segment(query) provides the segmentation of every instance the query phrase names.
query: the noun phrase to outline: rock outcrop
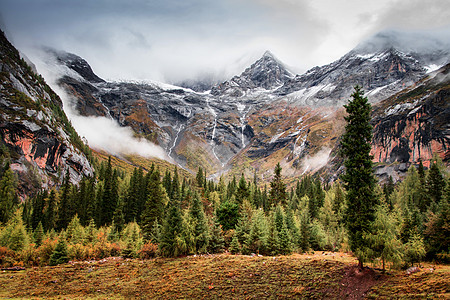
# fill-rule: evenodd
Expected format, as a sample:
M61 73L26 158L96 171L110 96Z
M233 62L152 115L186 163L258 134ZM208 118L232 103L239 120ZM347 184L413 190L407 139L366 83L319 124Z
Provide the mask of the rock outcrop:
M397 163L409 165L418 164L420 159L427 167L434 155L438 155L443 161L448 163L450 159L450 128L449 124L450 116L450 63L413 86L381 102L375 107L372 121L374 130L372 154L374 155L374 161L386 165ZM385 173L389 175L390 171Z
M18 175L20 192L22 197L31 195L42 188L58 185L68 169L72 181L76 183L84 176L92 176L93 170L82 150L84 145L70 124L62 109L62 103L60 99L49 87L41 76L33 72L31 68L20 56L18 51L10 44L2 31L0 37L0 72L1 81L0 90L0 133L2 146L7 146L11 161L11 167Z

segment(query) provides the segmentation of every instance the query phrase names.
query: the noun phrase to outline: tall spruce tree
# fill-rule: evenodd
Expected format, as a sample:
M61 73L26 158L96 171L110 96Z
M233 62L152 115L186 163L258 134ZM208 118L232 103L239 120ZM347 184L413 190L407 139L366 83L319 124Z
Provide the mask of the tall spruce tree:
M168 196L160 178L160 174L159 169L155 169L150 175L148 182L148 196L145 206L144 210L141 217L141 225L143 234L145 239L151 239L152 232L155 225L155 221L159 218L161 219L163 216L163 210L165 206L169 201Z
M273 205L281 204L285 205L287 200L286 185L283 181L281 175L282 168L278 162L274 170L274 177L271 182L270 184L271 188L270 193L270 200Z
M372 135L372 127L370 124L371 110L371 106L360 87L356 85L352 98L347 105L344 105L348 114L345 118L347 123L344 134L341 141L341 153L344 158L345 173L342 177L347 193L346 225L348 229L349 241L350 247L357 257L359 262L359 267L363 269L363 263L367 260L371 245L366 236L371 233L375 210L378 201L375 192L376 180L373 174L372 165L372 158L370 154Z
M15 204L16 200L16 181L13 173L8 164L6 168L8 168L4 172L0 180L0 223L6 223L12 216L14 212L13 208Z

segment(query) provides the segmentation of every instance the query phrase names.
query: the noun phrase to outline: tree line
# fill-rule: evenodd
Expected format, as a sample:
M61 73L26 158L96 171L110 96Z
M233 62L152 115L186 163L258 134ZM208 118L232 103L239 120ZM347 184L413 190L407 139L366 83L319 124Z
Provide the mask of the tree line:
M181 178L176 167L163 173L153 164L149 170L136 168L129 174L113 167L110 159L98 164L94 178L83 178L78 185L71 184L69 173L65 174L61 187L57 189L44 190L20 203L16 195L16 180L9 166L7 151L1 147L0 176L0 264L56 264L73 259L95 259L117 255L146 258L157 256L174 257L182 255L225 252L248 254L277 255L320 250L331 251L352 251L361 262L372 261L382 266L389 265L398 266L412 264L424 258L448 262L450 240L450 181L445 167L439 159L432 160L427 171L421 162L418 166L411 165L404 180L396 184L391 179L382 186L377 183L371 171L367 147L361 143L363 150L344 145L355 143L343 136L343 157L355 157L361 161L346 160L346 172L342 179L331 184L323 184L319 177L307 175L300 177L289 189L283 181L281 165L277 164L270 182L267 186L259 182L257 177L249 179L242 176L226 181L222 176L217 183L208 179L204 170L199 168L195 178ZM355 128L362 132L366 143L370 136L365 136L371 127ZM357 90L353 99L362 98L363 105L366 100ZM349 112L348 125L352 115L365 116L359 110L356 114ZM356 119L355 124L365 123ZM355 129L347 128L347 133Z

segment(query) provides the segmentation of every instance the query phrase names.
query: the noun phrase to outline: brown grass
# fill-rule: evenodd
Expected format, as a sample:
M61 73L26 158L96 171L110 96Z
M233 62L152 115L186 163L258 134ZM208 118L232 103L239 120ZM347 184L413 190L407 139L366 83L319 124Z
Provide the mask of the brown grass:
M400 296L406 298L410 295L421 298L426 295L432 298L444 297L448 296L449 266L439 267L433 272L424 270L408 277L401 271L383 276L380 271L370 269L360 272L356 270L356 262L353 257L340 253L318 253L311 255L297 255L274 257L245 256L224 254L220 255L192 256L178 258L143 260L126 260L119 258L112 258L94 262L76 262L53 267L34 268L15 273L7 272L0 273L0 298L33 299L86 299L266 299L360 299L365 296L372 298L390 298Z

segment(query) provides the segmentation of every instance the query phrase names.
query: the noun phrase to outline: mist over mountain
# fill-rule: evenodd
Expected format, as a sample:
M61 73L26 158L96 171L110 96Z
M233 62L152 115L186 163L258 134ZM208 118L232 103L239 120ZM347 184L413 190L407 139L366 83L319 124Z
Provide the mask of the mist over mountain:
M74 108L80 116L105 117L122 126L131 128L137 136L156 144L181 166L194 172L200 166L210 174L222 174L225 170L230 174L244 173L250 176L256 172L262 179L273 167L275 161L281 161L286 174L293 176L318 171L333 160L338 139L343 130L342 105L346 103L356 84L362 86L371 102L375 104L414 84L449 61L449 45L430 36L423 44L430 43L427 48L418 41L415 46L405 47L414 35L403 36L401 32L387 31L378 34L361 44L338 60L327 65L314 68L303 74L295 75L269 51L239 74L226 81L215 84L213 79L197 82L193 81L183 84L186 88L149 81L135 82L131 81L109 82L99 78L85 60L75 55L56 51L45 51L49 58L47 68L55 70L57 84L72 96ZM413 163L420 157L414 156L404 162ZM385 151L392 152L392 147L385 144ZM439 147L448 147L445 140ZM388 164L397 160L387 159Z

